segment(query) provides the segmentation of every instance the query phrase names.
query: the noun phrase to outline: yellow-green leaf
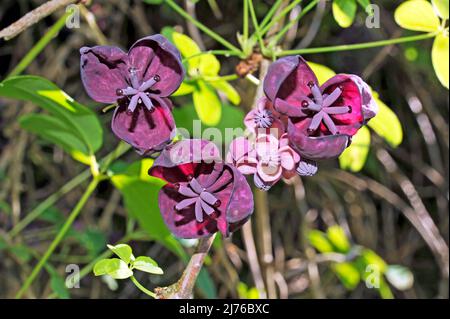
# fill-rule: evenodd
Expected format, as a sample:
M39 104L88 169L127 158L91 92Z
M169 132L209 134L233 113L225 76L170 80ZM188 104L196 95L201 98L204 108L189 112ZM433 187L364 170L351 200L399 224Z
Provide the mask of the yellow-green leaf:
M189 37L181 33L173 32L172 37L173 42L180 52L183 58L187 58L188 70L189 74L193 70L198 69L200 61L201 54L201 50L197 44Z
M234 88L234 87L227 82L222 80L220 81L213 81L209 82L209 84L224 94L231 103L235 105L239 105L241 101L240 95L238 93Z
M336 74L333 70L323 65L308 61L307 63L312 70L315 74L318 80L320 85L321 85Z
M437 31L440 26L440 22L438 17L435 12L431 3L425 0L411 0L403 2L396 10L395 13L395 22L403 28L416 31L430 32Z
M333 246L324 233L320 231L316 230L312 230L308 233L307 237L310 244L320 252L322 253L326 253L333 252L334 250Z
M439 16L444 19L448 19L449 17L449 0L432 0L432 3Z
M332 244L339 252L343 253L347 253L350 249L350 244L343 228L337 225L336 225L329 227L327 230L327 235L329 240Z
M220 68L220 63L219 61L214 55L210 54L205 54L200 56L200 62L199 60L198 70L200 74L200 75L207 76L216 76L219 74Z
M439 34L435 39L432 50L432 61L435 72L439 80L442 84L444 86L448 89L449 87L449 37L442 34Z
M338 25L343 28L347 28L351 26L354 20L357 8L357 3L353 0L334 0L332 6L332 10L334 18Z
M400 122L398 118L394 112L384 103L378 98L378 94L375 92L373 92L374 98L377 103L379 107L379 111L377 115L369 121L368 126L372 129L381 137L387 141L392 147L396 147L400 145L403 140L403 130Z
M338 263L333 265L332 268L342 283L347 289L352 290L356 288L359 283L361 278L358 270L355 266L350 263L346 262L342 262L344 263Z
M195 86L187 83L186 82L182 82L178 90L173 93L172 96L181 96L191 94L195 90Z
M217 95L214 90L209 87L205 82L199 80L198 85L198 89L193 92L193 100L196 111L201 121L207 125L211 126L215 126L220 122L222 111L221 103Z
M353 136L352 140L352 144L343 152L339 158L340 167L354 172L358 172L362 170L366 162L367 158L369 152L371 139L370 132L366 127L361 127L357 134Z

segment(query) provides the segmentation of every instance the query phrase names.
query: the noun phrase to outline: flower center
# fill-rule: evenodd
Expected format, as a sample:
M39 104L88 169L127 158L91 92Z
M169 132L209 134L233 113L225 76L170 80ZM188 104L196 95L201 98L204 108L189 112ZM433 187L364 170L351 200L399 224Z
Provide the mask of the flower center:
M261 163L264 165L275 168L279 166L281 161L280 154L279 156L278 152L269 152L271 153L266 153L261 156L260 159Z
M120 88L115 91L118 96L125 96L129 98L130 102L126 111L131 114L135 111L137 105L144 104L148 111L154 111L154 106L152 102L151 98L153 94L146 91L153 87L156 83L160 81L161 79L159 75L154 76L148 80L141 83L138 78L137 69L132 67L133 68L129 68L129 78L132 85L125 88Z
M268 110L262 109L264 110L256 110L254 114L254 121L256 126L262 128L270 128L273 123L273 117L272 112L271 112Z
M175 206L175 210L179 211L192 205L195 205L195 218L199 223L203 222L204 218L204 213L209 216L215 212L215 208L219 207L221 203L213 194L206 189L193 177L188 183L183 183L177 184L178 193L188 198L181 201Z
M302 103L302 108L305 110L311 111L315 113L308 129L308 133L313 134L319 127L322 122L333 135L338 134L339 133L333 119L330 115L335 115L349 113L353 112L351 106L333 106L336 101L338 100L342 93L342 88L339 87L329 94L323 94L317 84L309 81L308 85L311 90L312 98L306 98Z

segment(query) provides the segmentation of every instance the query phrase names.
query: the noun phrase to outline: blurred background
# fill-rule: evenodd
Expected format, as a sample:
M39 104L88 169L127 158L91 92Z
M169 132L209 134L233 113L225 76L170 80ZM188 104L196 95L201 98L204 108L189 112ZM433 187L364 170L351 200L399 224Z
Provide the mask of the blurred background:
M306 60L326 66L334 71L361 75L396 114L404 132L398 147L373 132L367 159L359 172L340 168L338 160L322 163L317 176L278 184L265 196L257 196L257 211L248 226L227 239L216 240L196 292L198 298L381 298L448 298L448 238L449 234L448 197L449 99L447 90L439 82L433 70L430 54L432 39L372 49L305 55ZM71 209L77 204L85 186L75 187L29 223L19 224L35 208L86 168L59 148L22 129L16 120L24 114L40 111L33 103L0 99L0 298L12 298L52 240ZM164 276L149 276L143 272L137 276L146 287L164 286L176 282L184 268L183 260L147 234L132 236L140 227L129 215L119 191L104 181L85 207L69 233L25 295L32 298L146 298L131 282L93 277L91 262L106 250L106 245L127 238L135 253L153 257L165 271ZM117 45L125 49L141 37L160 32L167 25L190 36L207 49L223 49L208 36L200 35L166 5L153 5L137 0L96 0L87 3L80 12L80 28L63 28L23 73L42 76L55 83L76 100L97 112L104 128L104 145L99 156L104 156L116 147L117 141L108 128L112 113L101 113L102 106L95 103L86 95L79 75L79 47L105 44ZM352 26L342 29L333 18L330 1L322 2L289 32L283 43L284 48L301 48L373 41L414 34L398 27L392 15L401 1L371 1L380 7L381 29L365 27L366 14L359 8ZM242 6L239 0L200 1L176 1L203 23L237 46L236 35L242 28ZM0 79L4 79L9 73L64 12L60 9L10 41L0 40ZM2 0L0 7L0 30L45 1L33 0ZM239 120L252 105L256 87L244 78L230 82L242 98L239 106L227 106ZM68 289L64 284L68 264L78 265L82 271L80 288ZM366 282L371 272L368 265L377 265L383 276L378 290L368 288ZM221 63L221 75L234 74L239 58L217 56ZM256 14L261 20L272 5L273 1L255 0ZM138 155L130 151L125 154L116 165L126 165L139 160ZM186 96L173 99L176 110L183 117L183 107L190 103ZM188 255L194 251L195 241L179 241ZM25 226L10 234L18 224Z

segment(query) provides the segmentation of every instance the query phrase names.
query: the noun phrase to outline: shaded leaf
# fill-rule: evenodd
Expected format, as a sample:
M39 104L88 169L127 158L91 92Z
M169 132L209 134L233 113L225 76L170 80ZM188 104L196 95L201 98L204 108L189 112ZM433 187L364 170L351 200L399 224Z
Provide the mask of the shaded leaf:
M209 84L219 91L223 93L231 103L235 105L239 105L241 101L240 95L232 85L225 81L213 81L209 82Z

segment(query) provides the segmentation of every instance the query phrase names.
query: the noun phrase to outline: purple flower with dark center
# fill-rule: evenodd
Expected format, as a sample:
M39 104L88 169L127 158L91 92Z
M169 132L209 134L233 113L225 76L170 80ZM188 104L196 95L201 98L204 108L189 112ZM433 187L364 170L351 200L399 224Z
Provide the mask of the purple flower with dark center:
M279 60L272 64L264 81L264 88L266 95L277 111L289 117L287 131L291 146L305 159L318 160L338 157L350 144L351 138L368 119L377 113L368 110L373 110L373 106L367 106L366 112L363 107L363 92L368 95L367 85L358 77L341 73L333 77L321 86L319 86L316 76L301 56L290 56Z
M112 131L121 139L133 146L141 154L148 154L156 151L160 151L170 142L175 125L171 110L172 105L168 98L180 85L184 77L184 70L179 52L167 39L160 35L153 35L139 40L133 44L127 54L117 47L106 46L84 47L80 49L81 57L81 77L86 90L91 98L102 103L117 103L117 107L114 113L112 121Z
M253 212L253 196L250 188L245 178L234 166L223 163L219 155L219 151L213 143L202 140L184 140L171 145L162 152L148 173L164 180L168 183L162 188L159 194L159 207L165 222L170 230L179 238L196 238L208 236L218 231L227 236L245 223Z

